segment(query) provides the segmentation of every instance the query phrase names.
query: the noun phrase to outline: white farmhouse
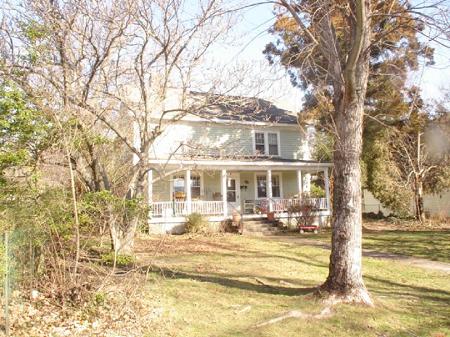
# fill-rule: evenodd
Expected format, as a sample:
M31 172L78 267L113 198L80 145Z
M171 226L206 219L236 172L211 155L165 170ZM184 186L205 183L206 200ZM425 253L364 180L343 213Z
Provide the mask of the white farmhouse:
M164 132L156 139L151 150L150 163L154 169L148 173L148 201L151 207L150 228L152 232L168 232L185 222L185 216L194 212L203 214L213 222L220 222L238 211L244 219L266 217L268 213L275 212L278 217L287 217L288 208L307 196L310 189L311 176L319 173L323 177L326 192L324 197L313 200L318 210L318 215L324 217L330 215L330 204L328 170L333 164L311 160L309 144L312 136L312 127L298 124L296 114L276 107L268 101L252 98L233 97L235 99L208 104L192 113L187 114L175 122L168 115L162 118ZM198 98L203 94L192 94Z

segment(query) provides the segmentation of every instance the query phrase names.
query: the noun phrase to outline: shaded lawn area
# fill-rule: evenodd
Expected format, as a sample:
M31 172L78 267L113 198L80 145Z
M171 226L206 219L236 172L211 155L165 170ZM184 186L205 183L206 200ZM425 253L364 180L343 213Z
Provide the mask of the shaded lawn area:
M315 336L386 336L422 336L445 337L450 333L450 286L448 274L411 267L401 263L370 258L364 258L365 281L377 307L369 308L358 306L343 305L335 306L333 317L320 320L289 319L272 325L256 328L255 325L291 310L301 310L307 313L319 313L323 308L323 304L310 295L311 291L326 278L328 266L328 251L317 247L303 246L296 243L271 241L260 238L227 235L207 238L203 237L173 236L162 238L144 238L138 242L138 261L143 265L151 263L152 267L148 269L150 279L148 291L159 294L156 306L163 309L163 319L154 323L154 327L146 336L181 336L185 337L202 336Z
M417 231L395 230L384 231L374 230L363 230L363 249L372 251L390 253L419 258L450 263L450 231ZM328 230L316 235L305 234L303 237L310 239L314 239L329 243L331 239L331 232Z

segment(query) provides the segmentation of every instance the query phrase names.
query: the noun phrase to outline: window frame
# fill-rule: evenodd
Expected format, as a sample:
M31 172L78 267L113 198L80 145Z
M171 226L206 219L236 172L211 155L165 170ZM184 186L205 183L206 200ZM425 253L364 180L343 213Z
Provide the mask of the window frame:
M266 137L264 132L255 131L253 136L254 144L254 153L257 154L261 154L265 155L266 153L266 145L267 147L266 141ZM262 134L262 138L263 142L262 144L258 143L257 144L256 138L257 134ZM257 146L263 145L264 149L262 153L257 149Z
M254 129L256 130L252 130L252 135L253 151L254 155L261 155L273 157L281 157L280 132L279 130L260 130ZM276 134L277 144L277 154L269 154L269 148L270 150L269 141L269 134ZM264 135L264 153L258 153L257 149L256 148L256 133L260 133Z
M254 176L255 194L255 199L257 200L266 199L267 197L267 173L265 172L255 172ZM258 194L258 177L260 176L264 176L266 180L266 196L264 197L259 197ZM273 185L272 188L272 199L282 199L283 197L283 190L282 186L283 186L282 176L282 172L272 172L272 177L277 176L279 180L279 184L280 196L277 197L273 196Z
M204 177L203 172L192 172L191 170L191 185L192 183L192 177L195 176L199 177L200 181L200 194L198 198L198 200L203 200L204 196ZM175 188L174 187L174 183L175 179L182 177L183 177L183 181L185 181L185 172L183 171L176 174L172 175L170 181L170 187L169 191L170 195L170 201L173 201L173 196ZM192 195L192 185L191 187L191 197ZM185 185L184 187L184 192L186 192Z

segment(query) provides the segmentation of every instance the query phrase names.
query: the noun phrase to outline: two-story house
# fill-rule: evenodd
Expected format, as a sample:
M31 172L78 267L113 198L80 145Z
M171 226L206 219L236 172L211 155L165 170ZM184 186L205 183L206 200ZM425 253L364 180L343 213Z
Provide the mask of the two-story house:
M325 182L326 197L313 199L317 207L319 216L328 216L330 207L328 170L333 164L310 160L310 139L313 135L313 127L306 125L299 125L295 114L277 107L267 101L251 98L229 104L219 103L206 107L194 115L188 115L174 123L168 119L163 132L153 144L150 163L156 168L149 173L148 197L151 210L150 227L152 231L165 232L185 222L185 216L194 212L201 213L211 221L220 222L238 211L245 218L265 217L268 212L276 212L279 217L287 216L288 207L297 202L309 192L311 177L319 172Z

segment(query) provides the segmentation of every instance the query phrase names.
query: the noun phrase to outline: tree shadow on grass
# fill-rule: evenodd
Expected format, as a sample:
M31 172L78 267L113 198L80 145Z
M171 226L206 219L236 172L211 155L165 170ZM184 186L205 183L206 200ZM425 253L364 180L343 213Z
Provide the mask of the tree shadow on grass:
M235 278L251 278L255 279L258 277L251 275L233 275L211 274L200 274L182 271L175 271L167 268L156 266L140 267L141 272L148 272L161 274L172 279L183 279L216 284L224 287L233 288L260 293L281 295L288 296L296 296L309 294L316 290L316 287L284 287L276 285L266 284L261 284L240 280ZM282 281L282 279L270 278L275 281Z
M373 251L379 251L402 255L415 257L444 262L449 262L450 250L450 233L442 231L438 232L426 232L390 231L374 235L366 236L363 244L363 248Z
M260 259L269 258L282 259L315 267L324 268L328 268L328 265L307 254L302 254L297 252L295 253L295 257L286 255L272 254L266 253L259 251L247 251L249 252L238 256L245 258L250 257L262 258Z
M374 285L370 285L369 290L379 295L389 296L396 297L405 297L416 298L420 300L425 300L432 301L437 303L441 302L448 312L448 305L450 302L450 292L440 289L417 286L409 284L404 284L384 279L383 278L365 275L364 278L372 281L377 283Z

